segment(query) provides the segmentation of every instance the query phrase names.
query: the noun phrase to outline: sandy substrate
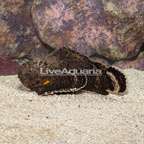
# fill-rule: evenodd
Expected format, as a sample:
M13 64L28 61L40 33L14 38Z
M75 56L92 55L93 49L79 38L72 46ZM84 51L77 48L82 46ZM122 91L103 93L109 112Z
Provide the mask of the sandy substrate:
M49 96L45 97L39 96L34 92L29 91L24 87L22 85L16 76L1 76L0 79L0 144L49 144L47 143L54 144L144 144L144 72L139 71L130 69L124 71L128 78L129 86L129 93L124 96L118 96L112 94L108 96L104 96L93 93L88 92L80 94L74 95L57 95Z

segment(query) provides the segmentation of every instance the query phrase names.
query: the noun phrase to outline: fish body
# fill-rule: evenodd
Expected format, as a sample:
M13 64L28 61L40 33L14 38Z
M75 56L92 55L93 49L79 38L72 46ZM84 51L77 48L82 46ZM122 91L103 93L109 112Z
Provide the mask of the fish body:
M43 58L42 59L38 58L34 59L34 60L21 65L18 72L18 76L20 80L25 86L33 91L35 91L39 94L49 93L48 94L60 93L77 92L75 91L85 90L95 92L104 95L108 95L109 93L110 92L118 94L123 94L127 89L127 84L125 75L119 70L113 67L107 67L103 64L98 62L94 62L85 56L75 51L64 47L55 51Z

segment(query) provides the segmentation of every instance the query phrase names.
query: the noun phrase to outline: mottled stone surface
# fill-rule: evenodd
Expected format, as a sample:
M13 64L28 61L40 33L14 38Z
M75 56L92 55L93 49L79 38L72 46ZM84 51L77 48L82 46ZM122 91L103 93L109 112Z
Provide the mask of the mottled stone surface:
M22 58L26 56L34 57L37 56L41 56L45 54L46 53L46 49L43 47L38 38L34 30L31 15L31 7L33 0L23 1L25 0L0 0L0 53L2 57L8 56L8 57L17 59L18 58Z
M144 71L144 52L140 54L139 57L134 60L125 61L121 61L117 63L115 63L115 65L123 69L132 68L133 68Z
M19 64L15 61L14 61L9 57L5 57L0 55L0 75L12 75L18 72L19 66Z
M34 24L42 41L48 44L53 47L59 48L63 46L70 47L83 54L90 56L96 53L100 55L108 58L112 60L117 60L128 59L134 57L138 52L140 47L144 41L144 0L82 0L40 0L35 2L35 5L33 5L32 13L33 19Z
M35 56L36 55L40 55L40 51L37 49L42 48L34 29L33 26L31 15L31 3L33 0L26 1L22 0L10 0L4 1L6 0L1 0L0 11L0 53L3 55L7 55L11 57L15 57L15 58L30 54Z
M69 47L87 56L92 57L93 60L99 60L105 61L110 64L109 62L115 63L125 68L130 62L133 68L144 70L142 62L144 56L140 56L134 61L126 61L136 56L140 47L144 41L144 0L75 0L0 0L0 53L1 57L6 57L11 58L20 62L24 61L29 57L41 57L47 55L51 50L52 52L55 48L59 48L63 46ZM44 42L52 47L46 46ZM124 61L117 62L121 60Z

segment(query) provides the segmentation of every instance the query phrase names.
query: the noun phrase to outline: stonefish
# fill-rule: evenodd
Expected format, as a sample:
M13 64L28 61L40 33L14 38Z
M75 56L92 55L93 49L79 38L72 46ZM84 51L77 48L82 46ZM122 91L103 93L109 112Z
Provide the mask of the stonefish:
M43 58L37 58L29 62L25 63L21 65L18 72L18 76L20 80L23 84L25 86L33 91L35 91L39 94L44 94L67 93L76 92L82 90L90 91L98 93L103 95L107 95L110 93L122 94L126 92L127 87L125 75L119 70L113 67L107 67L103 64L98 62L94 62L89 59L85 56L75 51L64 47L55 51Z

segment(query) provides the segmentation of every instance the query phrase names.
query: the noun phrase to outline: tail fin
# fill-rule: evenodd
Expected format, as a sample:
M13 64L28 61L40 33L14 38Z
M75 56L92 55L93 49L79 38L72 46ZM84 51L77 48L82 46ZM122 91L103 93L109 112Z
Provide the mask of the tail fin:
M127 83L125 75L119 70L114 67L109 67L107 70L107 74L110 78L112 81L114 89L112 92L116 93L121 94L125 93L127 90Z

